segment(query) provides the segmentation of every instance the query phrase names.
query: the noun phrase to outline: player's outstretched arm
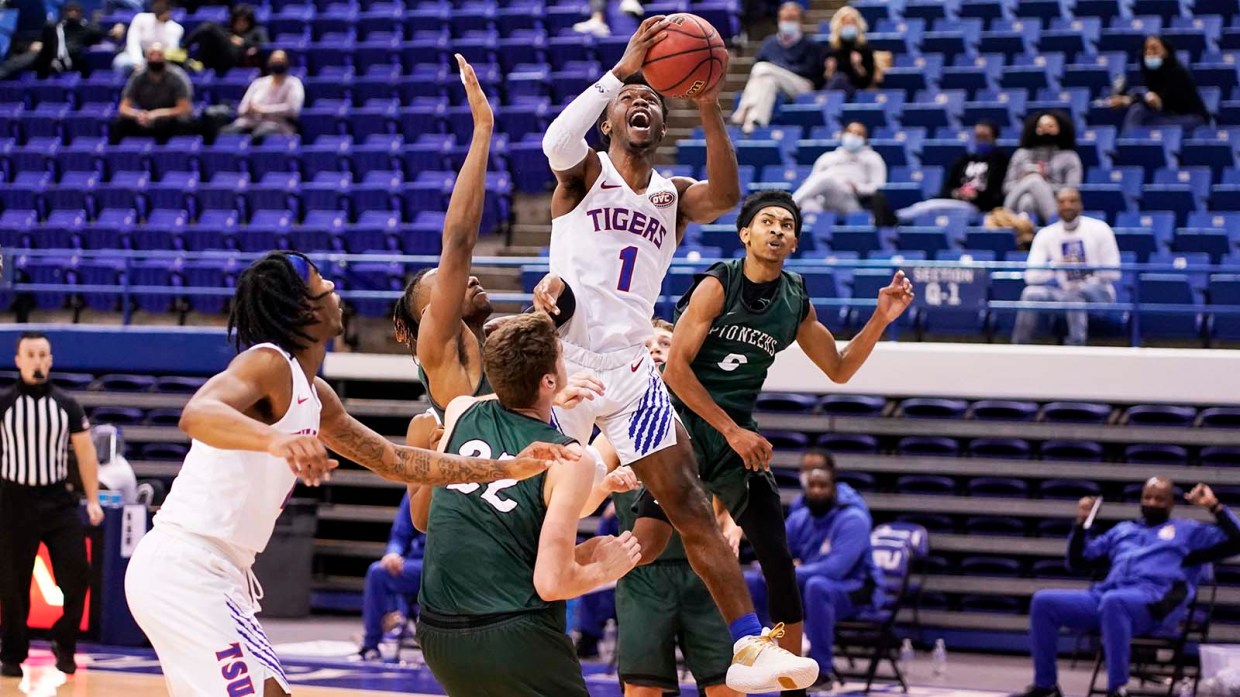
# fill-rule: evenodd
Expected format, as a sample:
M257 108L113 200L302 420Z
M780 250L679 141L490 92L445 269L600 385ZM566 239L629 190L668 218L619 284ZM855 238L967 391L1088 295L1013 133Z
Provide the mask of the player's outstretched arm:
M629 532L617 537L607 536L583 548L579 559L575 542L580 511L593 485L595 466L585 458L558 464L549 471L546 487L547 495L547 512L542 525L534 574L534 585L540 597L549 602L576 597L618 579L634 567L640 558L640 547ZM574 448L579 455L583 452L578 448Z
M623 85L623 81L640 70L648 49L666 36L667 19L662 14L645 19L631 38L624 54L616 66L569 104L549 126L543 140L543 150L558 182L552 201L552 217L559 217L572 211L594 184L601 171L601 165L597 153L592 150L586 140L586 136L596 125L600 116Z
M292 398L290 365L284 357L272 350L245 351L233 359L226 370L210 379L189 401L183 409L179 424L180 429L192 438L217 449L263 452L285 459L292 471L308 484L314 485L327 478L336 463L328 457L325 449L315 436L283 434L245 413L262 402L272 405L287 405Z
M722 283L714 276L706 276L694 289L688 306L675 326L671 349L664 367L663 377L666 384L687 407L727 438L730 446L741 456L747 468L755 470L768 468L773 452L772 446L760 435L740 427L723 409L719 407L694 373L691 367L708 335L713 321L723 312L725 293Z
M419 326L417 346L418 359L436 384L447 378L451 385L465 385L469 382L459 359L458 340L462 316L461 310L469 281L472 256L478 237L484 205L487 163L494 124L492 110L472 68L458 53L456 57L472 114L474 129L469 151L458 175L445 218L437 281ZM435 389L436 394L453 393L452 389Z
M504 461L456 456L423 449L396 445L346 413L337 395L323 380L316 378L316 388L323 404L319 437L328 447L384 478L398 482L438 486L461 483L484 483L502 479L526 479L543 471L560 458L570 457L564 446L536 442L514 458Z
M815 309L810 305L808 314L799 327L796 340L807 356L835 383L846 383L853 377L868 358L888 325L900 316L911 303L914 297L912 285L901 270L895 274L891 284L880 291L876 310L862 330L840 351L832 334L817 318Z
M719 103L718 93L725 81L721 78L711 91L700 96L696 100L701 117L706 143L706 180L702 181L680 178L676 180L680 193L679 214L683 222L711 223L737 206L741 199L738 163L735 149L728 134L723 113ZM683 233L683 225L679 225L678 235Z

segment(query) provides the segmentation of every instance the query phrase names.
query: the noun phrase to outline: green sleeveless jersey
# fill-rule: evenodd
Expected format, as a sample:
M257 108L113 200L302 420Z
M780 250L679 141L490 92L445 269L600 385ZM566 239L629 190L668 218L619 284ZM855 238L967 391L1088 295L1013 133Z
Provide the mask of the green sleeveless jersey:
M440 423L443 423L445 416L446 406L441 406L431 394L429 379L421 364L417 363L418 376L426 392L426 396L433 410L439 418ZM489 395L493 393L484 371L478 384L471 396L478 397Z
M637 517L632 509L633 505L638 499L639 491L612 494L620 531L632 531L634 527ZM656 561L687 561L687 556L680 535L673 531L666 548Z
M545 473L522 481L507 479L487 484L457 484L433 490L428 525L433 534L427 535L419 602L431 611L443 615L487 615L543 609L552 605L539 597L532 582L542 524L547 510L544 498ZM569 444L571 440L545 422L504 409L498 400L483 400L471 406L458 418L446 451L472 457L508 459L535 441Z
M677 303L676 320L683 314L696 287L706 276L713 276L723 284L725 296L722 312L712 323L709 333L691 367L693 372L718 405L741 425L751 421L755 402L776 355L794 342L800 325L808 313L808 297L801 275L784 270L772 297L761 309L748 307L742 297L744 259L716 262L695 280L694 286Z

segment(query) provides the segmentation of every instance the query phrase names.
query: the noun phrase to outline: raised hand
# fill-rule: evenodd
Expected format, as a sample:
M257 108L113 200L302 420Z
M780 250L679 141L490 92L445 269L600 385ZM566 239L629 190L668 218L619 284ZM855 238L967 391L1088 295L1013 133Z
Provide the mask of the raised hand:
M1203 483L1198 483L1185 497L1189 503L1209 509L1214 507L1220 502L1210 487Z
M557 274L547 273L536 286L533 292L533 304L536 310L541 311L553 316L559 314L558 300L564 291L565 285L562 279Z
M282 435L271 442L267 447L267 453L288 463L289 470L308 486L316 486L331 479L331 473L340 463L327 456L327 449L319 439L314 436L297 435L293 436Z
M606 392L603 383L594 375L582 372L570 377L567 385L556 394L554 401L555 406L566 409L572 409L583 401L592 401L596 396L601 396Z
M646 52L652 46L665 38L668 24L665 15L655 15L643 21L631 38L622 57L612 70L616 77L623 81L629 77L638 73L645 61Z
M592 554L591 563L598 565L600 571L607 582L616 580L628 573L636 566L641 556L641 547L637 540L630 531L626 531L617 536L606 536L595 547Z
M639 489L641 485L636 475L630 467L626 466L620 466L605 477L603 481L604 489L609 493L623 493Z
M534 476L544 471L554 464L569 464L577 462L583 454L583 450L575 444L567 445L535 442L525 448L514 458L502 462L501 466L505 469L505 478L521 480Z
M741 457L747 469L755 471L769 470L774 448L764 437L757 433L741 428L737 428L731 433L726 435L729 446Z
M461 54L454 54L460 69L460 77L464 87L473 118L475 128L493 129L494 119L491 107L487 98L478 81L475 71Z
M1088 517L1097 498L1088 496L1080 499L1078 503L1077 524L1084 524Z
M915 296L911 282L905 276L902 270L896 272L891 284L880 291L876 313L889 322L894 321L908 308Z

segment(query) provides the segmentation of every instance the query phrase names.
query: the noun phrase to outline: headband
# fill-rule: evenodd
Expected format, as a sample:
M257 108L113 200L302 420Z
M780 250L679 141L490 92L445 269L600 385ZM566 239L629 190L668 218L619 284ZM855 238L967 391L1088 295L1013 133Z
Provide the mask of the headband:
M793 216L795 225L795 237L799 239L802 229L802 217L801 212L795 204L787 201L779 200L775 200L768 202L764 202L760 205L756 206L746 214L743 210L737 221L738 230L749 227L754 217L762 210L769 207L776 207L781 208L787 211Z
M310 265L304 257L294 254L285 254L284 256L288 262L292 265L299 277L308 285L310 284Z

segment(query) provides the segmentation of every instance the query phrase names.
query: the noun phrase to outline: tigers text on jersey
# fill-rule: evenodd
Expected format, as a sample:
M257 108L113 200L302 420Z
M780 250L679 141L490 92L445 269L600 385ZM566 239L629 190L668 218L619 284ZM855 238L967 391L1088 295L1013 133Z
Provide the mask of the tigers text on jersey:
M674 182L653 171L646 191L640 195L630 188L605 153L598 153L602 170L596 182L574 210L553 220L549 268L572 288L578 305L574 316L561 330L561 336L568 342L601 354L643 345L649 335L654 306L677 245L678 193Z
M713 320L708 334L691 366L694 374L719 406L740 423L751 421L755 402L777 353L784 350L795 341L801 323L808 314L808 296L801 275L786 270L782 272L773 296L763 308L749 308L743 300L744 259L717 262L700 276L677 304L676 318L683 314L697 285L706 276L713 276L724 286L725 298L721 314Z
M284 459L258 452L218 449L195 440L165 502L154 520L155 525L171 524L185 531L221 541L252 559L266 547L276 522L298 479ZM273 344L264 343L247 350L276 350L288 361L293 388L286 414L271 427L283 434L318 435L320 424L321 404L313 386L293 356Z
M540 598L532 582L542 526L547 510L544 495L546 472L525 480L502 479L488 484L466 484L438 487L433 491L428 526L434 533L427 536L419 600L423 607L440 615L474 616L535 610L551 605ZM535 441L563 443L573 442L547 423L506 409L496 399L478 401L459 415L448 438L447 452L473 457L509 459Z

